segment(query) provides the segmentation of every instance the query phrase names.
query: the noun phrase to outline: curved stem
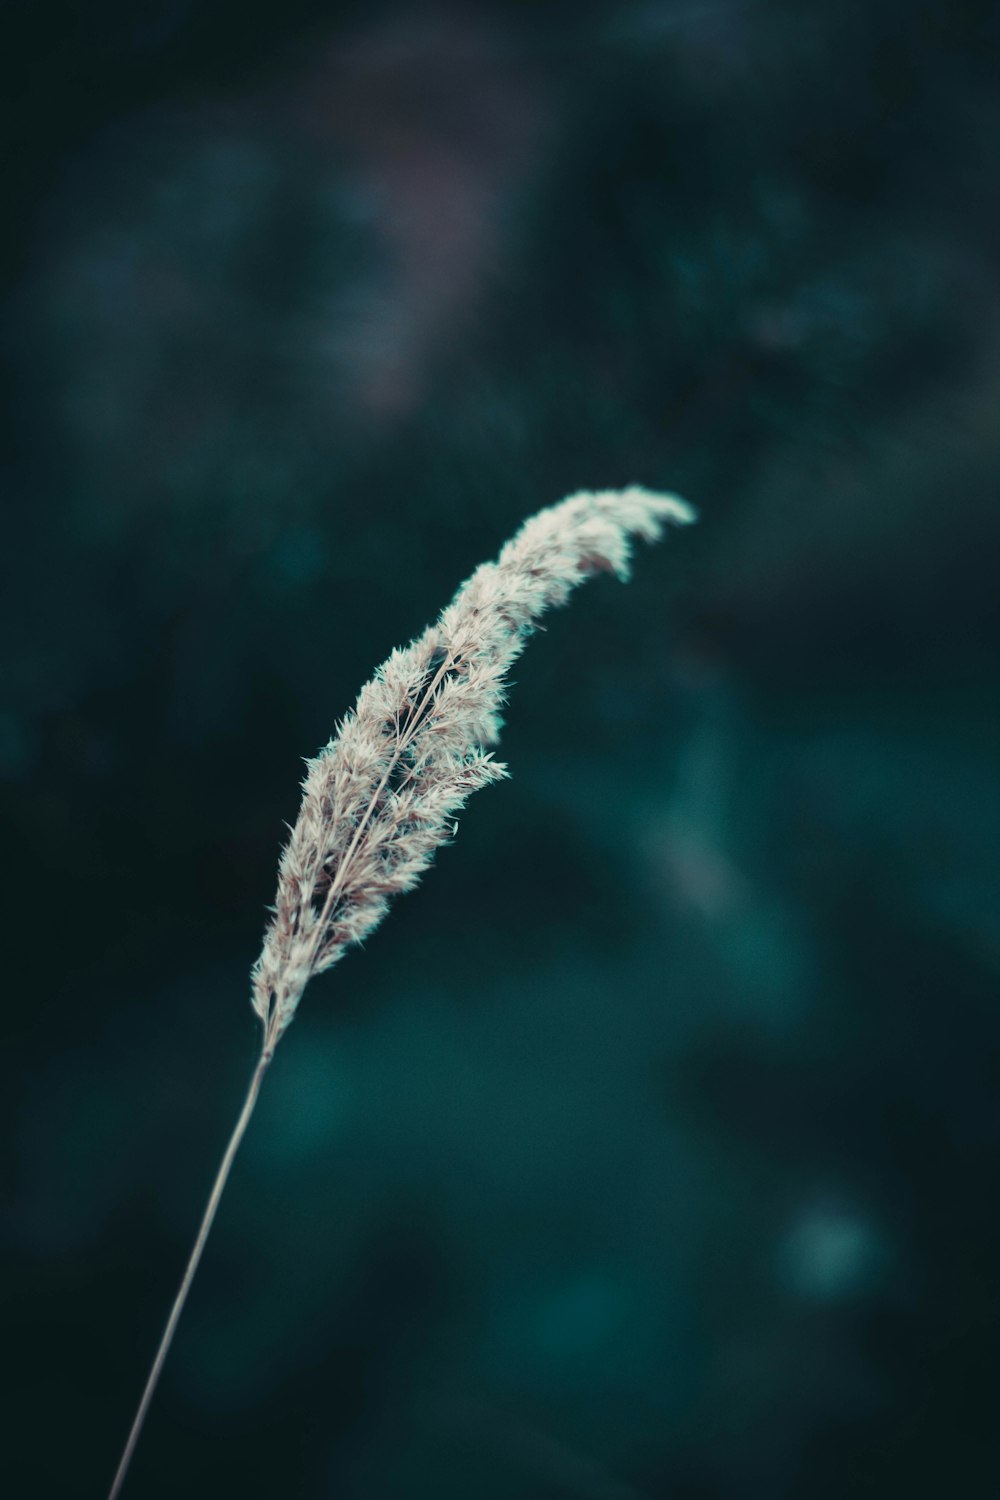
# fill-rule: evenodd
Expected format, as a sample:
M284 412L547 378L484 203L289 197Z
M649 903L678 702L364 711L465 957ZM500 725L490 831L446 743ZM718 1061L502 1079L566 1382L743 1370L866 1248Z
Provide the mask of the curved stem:
M185 1271L146 1383L108 1498L114 1500L119 1494L182 1312L236 1154L254 1109L264 1075L274 1052L265 1044L250 1083L243 1107L221 1162Z

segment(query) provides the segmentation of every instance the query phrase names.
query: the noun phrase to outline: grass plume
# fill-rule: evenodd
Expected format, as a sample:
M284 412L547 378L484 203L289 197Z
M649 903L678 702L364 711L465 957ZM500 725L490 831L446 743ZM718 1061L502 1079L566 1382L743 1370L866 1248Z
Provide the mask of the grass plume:
M362 690L330 742L308 763L299 813L281 857L273 914L252 977L252 1003L262 1025L262 1050L239 1118L225 1153L109 1495L117 1498L236 1154L276 1046L294 1016L309 979L328 968L381 922L394 896L412 888L456 827L455 818L472 792L508 774L489 749L498 739L509 671L542 613L565 603L574 588L594 572L607 571L628 578L633 540L657 541L666 524L693 521L693 509L679 498L632 487L619 491L581 492L530 517L494 561L479 566L437 620L409 645L394 651Z

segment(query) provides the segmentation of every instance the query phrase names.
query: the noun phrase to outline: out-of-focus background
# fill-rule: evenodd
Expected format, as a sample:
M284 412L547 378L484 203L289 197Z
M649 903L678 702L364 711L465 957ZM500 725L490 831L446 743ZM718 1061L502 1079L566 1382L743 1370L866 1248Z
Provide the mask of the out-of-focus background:
M9 0L3 11L3 557L0 770L4 821L3 1468L11 1497L104 1494L257 1049L247 987L301 770L379 659L414 634L527 514L577 488L642 482L694 500L702 522L641 556L632 584L590 583L519 662L503 749L514 779L471 803L457 842L365 948L313 986L268 1078L134 1464L129 1495L364 1500L828 1500L1000 1494L996 1414L1000 1336L997 547L1000 542L1000 12L987 0L637 0L633 3L250 4L247 0Z

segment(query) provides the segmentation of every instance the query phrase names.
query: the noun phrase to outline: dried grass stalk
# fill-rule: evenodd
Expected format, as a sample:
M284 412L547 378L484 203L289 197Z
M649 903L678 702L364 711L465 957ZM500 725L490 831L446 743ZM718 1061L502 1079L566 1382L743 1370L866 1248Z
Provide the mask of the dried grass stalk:
M245 1103L223 1159L108 1499L116 1500L233 1162L275 1047L294 1016L306 984L377 927L394 896L415 886L439 846L453 837L456 816L472 792L508 774L487 748L498 740L508 672L544 611L563 604L577 584L599 570L628 578L633 537L655 542L666 524L693 521L694 510L679 498L632 487L621 491L582 492L531 517L493 561L478 567L437 620L409 645L394 651L363 690L331 740L308 764L299 814L281 858L273 915L253 972L252 1004L263 1026L262 1048Z

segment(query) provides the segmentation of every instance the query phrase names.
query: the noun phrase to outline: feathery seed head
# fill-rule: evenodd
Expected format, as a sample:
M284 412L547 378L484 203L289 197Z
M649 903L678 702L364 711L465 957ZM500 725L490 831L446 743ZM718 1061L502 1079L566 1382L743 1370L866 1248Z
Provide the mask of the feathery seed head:
M307 765L299 814L281 858L274 913L253 973L253 1005L265 1028L267 1047L272 1049L292 1018L309 978L338 961L348 947L363 940L381 921L393 896L414 886L440 846L454 836L455 817L473 791L505 777L508 771L485 748L498 740L507 673L543 612L565 603L572 589L600 569L628 579L633 537L654 542L667 524L694 521L695 510L679 498L632 487L620 491L582 492L529 518L493 561L481 565L461 587L436 622L408 646L395 649L363 689L332 740Z

